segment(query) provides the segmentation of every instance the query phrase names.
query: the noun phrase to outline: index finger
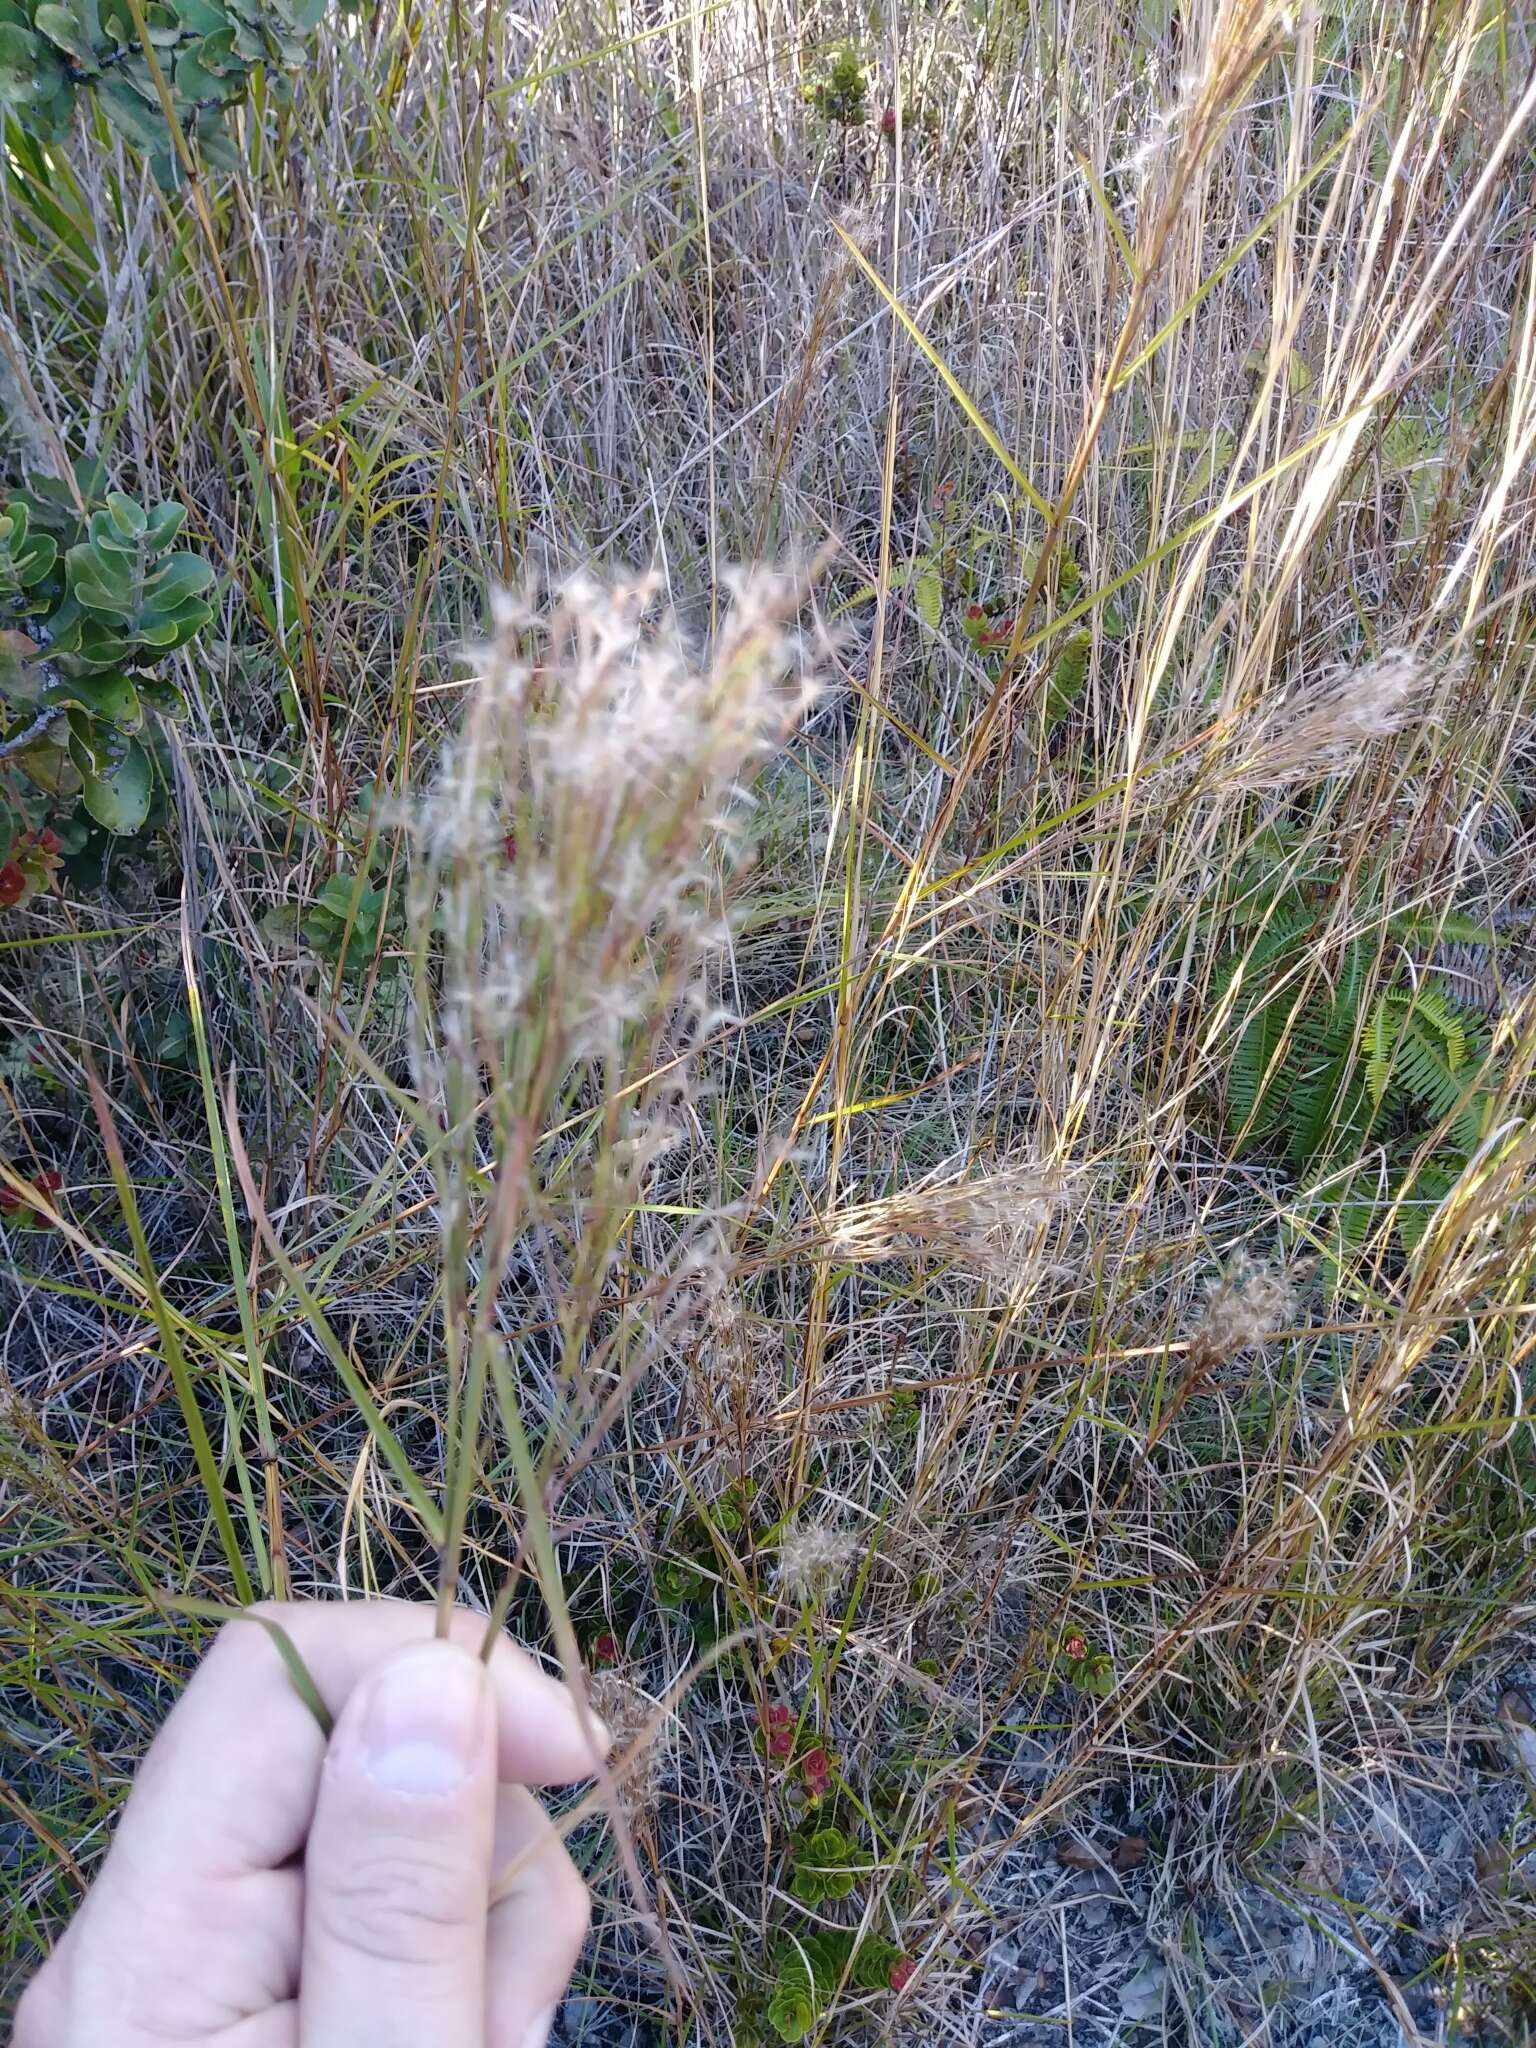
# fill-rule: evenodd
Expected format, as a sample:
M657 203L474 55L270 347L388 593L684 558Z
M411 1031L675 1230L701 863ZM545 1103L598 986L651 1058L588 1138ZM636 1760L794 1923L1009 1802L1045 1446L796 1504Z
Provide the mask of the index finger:
M244 1617L227 1624L147 1752L116 1837L141 1882L151 1869L183 1885L277 1867L302 1849L313 1813L326 1740L264 1629ZM606 1730L589 1714L586 1729L572 1694L505 1636L496 1642L488 1667L496 1709L498 1778L505 1783L563 1784L594 1773L606 1742ZM334 1719L365 1674L389 1654L434 1634L435 1610L421 1602L265 1602L251 1611L283 1628ZM477 1652L484 1634L485 1617L456 1609L449 1634L462 1645Z

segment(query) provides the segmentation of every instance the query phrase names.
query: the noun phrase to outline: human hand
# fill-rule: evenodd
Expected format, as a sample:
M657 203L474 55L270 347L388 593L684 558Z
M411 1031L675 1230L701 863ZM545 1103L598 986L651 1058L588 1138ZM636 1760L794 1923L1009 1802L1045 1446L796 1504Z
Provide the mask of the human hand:
M451 1640L432 1639L432 1609L409 1602L266 1603L259 1609L288 1633L336 1723L328 1743L263 1628L246 1619L228 1624L148 1750L97 1882L18 2008L18 2048L540 2048L587 1930L588 1893L528 1785L567 1783L595 1772L607 1731L507 1639L485 1666L476 1655L484 1618L456 1613ZM493 1878L512 1867L510 1885L491 1903Z

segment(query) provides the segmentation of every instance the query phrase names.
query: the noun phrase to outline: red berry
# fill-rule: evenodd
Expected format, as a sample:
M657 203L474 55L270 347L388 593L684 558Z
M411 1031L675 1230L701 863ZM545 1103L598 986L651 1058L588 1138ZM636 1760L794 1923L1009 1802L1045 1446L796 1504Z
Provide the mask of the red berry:
M40 835L39 844L44 852L50 854L57 854L62 851L63 843L59 836L50 829L45 828Z
M0 869L0 907L8 907L17 903L26 891L27 881L21 868L15 861L7 861Z
M620 1659L621 1649L616 1636L611 1632L605 1631L597 1636L592 1643L592 1655L598 1661L605 1663L614 1663Z
M36 1184L43 1192L52 1194L59 1191L63 1185L63 1176L55 1169L44 1169L37 1177Z
M793 1731L787 1728L775 1730L770 1736L768 1745L770 1753L777 1758L786 1758L792 1753L794 1741Z
M8 1184L0 1186L0 1210L9 1213L27 1206L23 1196Z
M985 617L984 607L977 603L972 603L966 607L965 618L973 620L978 620Z
M765 1708L761 1716L762 1724L768 1728L782 1728L792 1725L795 1717L789 1707L779 1704L772 1704Z
M881 129L884 134L891 135L895 133L897 125L897 115L894 107L886 107L881 119Z
M916 1962L912 1957L901 1956L892 1964L889 1974L889 1983L892 1991L902 1992L911 1980L916 1970Z

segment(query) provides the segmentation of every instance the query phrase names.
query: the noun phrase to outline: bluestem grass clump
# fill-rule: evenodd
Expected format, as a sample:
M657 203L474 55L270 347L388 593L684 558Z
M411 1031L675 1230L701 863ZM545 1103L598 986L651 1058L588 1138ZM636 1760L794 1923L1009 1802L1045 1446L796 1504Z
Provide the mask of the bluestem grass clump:
M433 788L407 815L417 852L411 884L418 1100L427 1123L444 1249L443 1330L450 1391L447 1580L479 1462L480 1414L491 1386L532 1520L542 1518L546 1477L609 1395L632 1384L660 1339L696 1312L720 1278L718 1219L705 1207L613 1311L605 1285L652 1169L678 1141L693 1052L709 1010L706 965L725 937L725 889L748 852L749 779L805 711L814 691L792 619L802 592L789 577L755 571L736 579L732 603L711 643L691 650L651 579L569 581L545 610L525 598L498 597L493 638L477 654L469 707ZM527 1243L541 1270L536 1363L520 1339L521 1314L504 1283L517 1245ZM541 1574L552 1609L560 1600L549 1550ZM530 1386L538 1388L531 1427L521 1412Z
M98 439L119 483L183 500L231 598L165 760L175 855L133 917L96 916L75 879L11 912L1 1064L20 1181L54 1158L87 1050L116 1102L161 1274L129 1272L100 1164L79 1141L73 1230L22 1239L5 1367L62 1453L45 1467L24 1421L11 1581L60 1684L26 1791L12 1956L73 1893L53 1841L84 1856L146 1725L134 1703L108 1739L69 1705L136 1668L160 1686L165 1643L113 1589L210 1580L211 1534L138 1289L158 1280L180 1328L252 1577L410 1592L444 1522L443 1583L480 1606L520 1575L513 1623L534 1644L623 1643L596 1704L632 1753L620 1795L659 1774L646 1865L687 1989L653 1974L640 1886L608 1900L589 1987L700 2039L975 2039L1031 1969L986 1960L1026 1917L1113 2014L1118 1983L1054 1934L1047 1817L1089 1780L1131 1772L1151 1805L1172 1773L1213 1871L1306 1796L1310 1831L1334 1827L1377 1716L1458 1717L1529 1582L1532 1477L1521 1375L1530 1275L1531 1033L1509 1012L1487 1073L1439 1025L1439 940L1477 944L1505 989L1525 975L1532 857L1529 238L1505 194L1534 109L1516 10L1431 9L1407 54L1368 9L1288 28L1274 0L1100 11L1065 39L1053 10L991 10L985 37L934 13L879 50L898 135L840 138L793 87L828 70L841 21L775 14L770 48L739 9L664 22L537 4L496 18L482 51L488 148L459 147L466 75L453 11L330 19L279 151L252 145L209 203L253 224L240 265L99 133L10 152L1 346L43 441ZM508 602L466 688L435 668L475 580L511 562L662 544L690 602L730 549L837 529L827 606L848 634L852 691L754 813L737 795L801 700L790 592L757 592L712 647L687 644L654 587L576 585ZM846 1952L766 2012L781 1956L856 1933L795 1898L783 1786L748 1735L759 1710L784 1703L837 1766L815 1826L876 1821L858 1924L924 1962L898 2007L870 2006ZM224 1074L233 1072L289 1278L236 1203L210 1259ZM335 907L337 976L272 972L263 916L293 898ZM166 931L208 1089L149 1031L144 956ZM419 793L405 839L361 840L346 807L386 761ZM1276 1245L1265 1274L1204 1285L1211 1245ZM1169 1960L1168 2014L1224 1999L1188 1957ZM1067 1642L1114 1683L1054 1710ZM983 661L963 620L980 593L1017 626ZM822 1591L804 1531L859 1546L835 1592ZM1304 1245L1320 1255L1315 1315L1276 1298ZM767 666L743 689L721 660L756 618ZM1422 1105L1431 1052L1478 1115ZM452 703L453 747L437 774L425 721ZM125 1472L141 1509L99 1534ZM284 320L243 318L253 277Z

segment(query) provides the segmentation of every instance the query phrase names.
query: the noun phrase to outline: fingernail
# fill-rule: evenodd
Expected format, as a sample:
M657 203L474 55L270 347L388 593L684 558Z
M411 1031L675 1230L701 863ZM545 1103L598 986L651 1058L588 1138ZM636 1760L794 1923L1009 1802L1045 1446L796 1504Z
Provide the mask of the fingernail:
M450 1643L434 1641L400 1653L366 1681L359 1736L361 1766L377 1784L389 1790L417 1795L444 1795L461 1785L478 1761L485 1737L486 1679L483 1665L470 1653Z
M614 1735L606 1722L588 1709L586 1717L586 1729L600 1756L606 1759L616 1746Z
M552 2006L534 2018L523 2038L521 2048L544 2048L549 2040L556 2015L556 2008Z

